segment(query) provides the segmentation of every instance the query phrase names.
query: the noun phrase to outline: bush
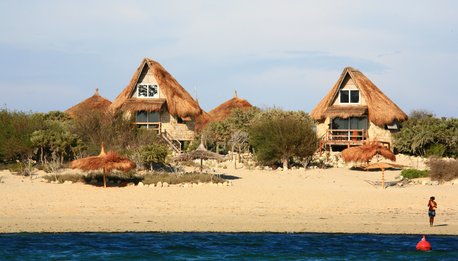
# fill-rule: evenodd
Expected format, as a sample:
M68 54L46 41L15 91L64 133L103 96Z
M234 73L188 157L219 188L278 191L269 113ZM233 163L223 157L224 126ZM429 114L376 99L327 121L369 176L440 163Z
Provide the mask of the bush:
M407 179L412 179L426 177L428 176L428 170L409 169L408 169L405 169L401 171L401 176Z
M309 116L303 112L289 112L276 109L272 109L261 113L255 118L252 124L249 128L249 139L250 145L254 148L254 152L258 161L264 164L270 165L279 163L283 163L283 168L288 168L288 162L295 157L301 159L310 158L316 150L318 141L315 133L312 128L313 122Z
M447 160L435 158L433 157L428 160L427 164L430 168L430 174L431 180L440 181L440 182L453 180L454 179L458 178L458 160L454 159Z
M12 111L8 111L7 109L0 109L0 162L4 162L9 163L19 159L22 160L30 157L33 153L33 147L30 138L32 133L36 130L40 129L42 124L43 118L42 114L36 114Z
M140 152L142 163L149 165L151 171L152 169L153 171L153 165L158 164L163 166L166 162L167 157L169 154L169 150L167 145L156 143L158 144L147 145L142 147L140 151Z
M410 155L421 156L445 156L454 157L458 156L458 119L454 118L436 118L430 113L419 111L413 111L408 120L402 123L402 127L400 131L394 135L395 141L395 147L397 151Z

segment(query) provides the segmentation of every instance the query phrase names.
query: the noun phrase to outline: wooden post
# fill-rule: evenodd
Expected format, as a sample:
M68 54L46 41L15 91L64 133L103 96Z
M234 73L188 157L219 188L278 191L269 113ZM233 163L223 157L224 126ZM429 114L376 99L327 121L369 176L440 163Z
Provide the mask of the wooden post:
M384 172L384 168L382 168L382 188L385 189L385 185Z
M104 167L103 172L103 176L104 190L106 187L106 171Z

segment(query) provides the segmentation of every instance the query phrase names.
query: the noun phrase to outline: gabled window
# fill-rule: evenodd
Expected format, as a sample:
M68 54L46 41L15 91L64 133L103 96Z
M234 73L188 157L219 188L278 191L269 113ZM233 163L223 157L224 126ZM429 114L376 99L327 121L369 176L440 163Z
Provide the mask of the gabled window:
M140 98L159 98L159 89L158 85L154 84L138 84L137 87L137 97Z
M359 90L340 90L340 104L345 103L358 104L360 101Z

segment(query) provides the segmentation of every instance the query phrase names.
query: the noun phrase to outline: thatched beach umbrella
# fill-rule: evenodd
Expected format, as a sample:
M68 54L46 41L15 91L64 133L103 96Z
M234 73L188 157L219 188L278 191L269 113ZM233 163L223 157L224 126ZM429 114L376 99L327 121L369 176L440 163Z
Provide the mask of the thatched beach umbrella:
M201 143L197 149L193 151L187 153L183 153L179 155L174 158L175 161L184 161L191 160L200 159L200 172L202 172L203 168L203 160L214 159L219 160L223 159L223 155L222 157L221 155L207 150L202 143Z
M371 142L361 146L348 148L342 151L342 157L345 162L360 162L367 163L376 155L380 155L387 159L394 161L397 159L392 151L377 142ZM377 164L372 164L365 167L366 171L370 165L372 169L378 169L376 168L382 169L382 186L384 189L384 169L387 167L389 163L381 164L383 163L375 163Z
M84 171L98 170L101 169L103 170L103 176L104 188L106 188L106 174L110 172L115 169L123 171L128 171L135 168L136 164L128 159L120 156L117 153L110 151L107 153L105 153L103 143L101 149L101 153L97 156L92 156L80 159L75 160L70 163L70 167L73 169L80 169Z
M345 162L361 162L366 163L370 161L375 155L380 155L387 159L394 161L397 159L392 151L377 142L372 142L356 147L348 148L342 151L342 157Z
M364 167L365 170L382 170L382 188L385 188L384 169L399 169L403 167L404 166L396 164L384 162L380 162L376 163L370 164Z

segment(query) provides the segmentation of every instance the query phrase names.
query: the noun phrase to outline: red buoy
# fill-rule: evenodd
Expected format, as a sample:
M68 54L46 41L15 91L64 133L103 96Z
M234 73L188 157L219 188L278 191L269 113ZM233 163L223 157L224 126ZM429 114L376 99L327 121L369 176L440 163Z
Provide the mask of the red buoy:
M432 250L432 248L429 242L426 239L424 234L423 237L420 242L418 242L416 246L416 250L421 251L428 251Z

